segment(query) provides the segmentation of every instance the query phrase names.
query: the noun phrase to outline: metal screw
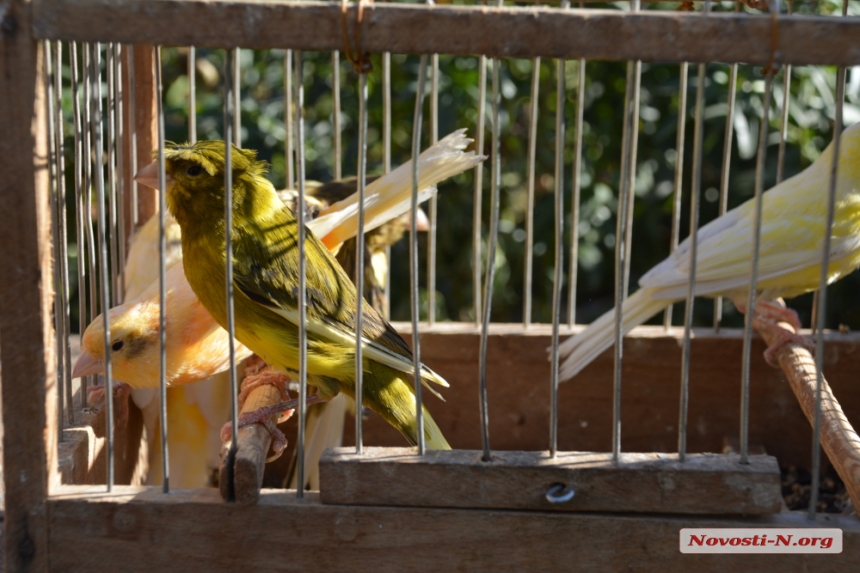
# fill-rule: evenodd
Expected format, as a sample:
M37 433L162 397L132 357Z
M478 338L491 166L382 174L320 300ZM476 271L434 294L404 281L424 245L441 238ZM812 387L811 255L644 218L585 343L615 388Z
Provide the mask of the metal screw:
M548 489L545 495L547 501L553 504L560 504L568 502L575 496L575 490L568 488L564 483L553 483Z

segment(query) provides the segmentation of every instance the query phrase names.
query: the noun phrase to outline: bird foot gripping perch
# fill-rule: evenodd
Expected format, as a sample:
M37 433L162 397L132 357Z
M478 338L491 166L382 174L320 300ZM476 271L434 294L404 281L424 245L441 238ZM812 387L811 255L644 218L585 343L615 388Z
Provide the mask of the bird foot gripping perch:
M119 398L119 407L116 415L115 422L117 429L124 429L128 423L129 415L129 399L131 392L131 388L128 384L121 382L114 382L112 385L112 398ZM106 390L105 385L97 385L87 387L87 403L94 406L100 407L105 402Z
M787 343L794 343L802 346L810 350L814 348L809 339L796 333L802 328L797 312L785 306L781 298L774 301L760 301L756 304L754 318L754 328L760 332L766 331L771 341L764 353L764 358L771 367L780 368L776 355L779 349ZM784 322L791 326L793 331L780 326L778 322Z
M283 404L290 399L286 386L290 379L287 375L273 369L257 356L250 357L243 372L245 377L241 384L240 392L237 398L240 411L244 410L249 399L256 390L264 386L272 386L278 390ZM293 413L293 409L272 410L270 406L262 406L242 413L238 421L239 428L255 423L263 425L268 431L272 437L271 448L274 454L266 459L267 463L279 458L287 446L287 440L283 433L278 429L276 424L287 420ZM221 434L222 443L232 440L232 424L229 422L222 427ZM252 400L253 406L259 405L258 401Z

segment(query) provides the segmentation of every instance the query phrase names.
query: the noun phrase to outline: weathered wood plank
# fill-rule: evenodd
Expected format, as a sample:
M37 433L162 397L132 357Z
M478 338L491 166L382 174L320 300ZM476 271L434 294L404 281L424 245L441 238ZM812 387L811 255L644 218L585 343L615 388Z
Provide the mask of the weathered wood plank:
M3 451L5 490L4 542L6 571L48 571L48 535L45 503L49 490L60 481L56 471L57 419L57 380L52 318L53 296L51 223L49 197L43 48L31 35L31 3L27 0L12 0L0 4L0 125L3 133L0 141L0 209L4 222L0 227L0 333L0 360L3 364L2 413L5 428Z
M138 166L145 166L151 162L151 150L157 148L157 102L154 69L154 57L153 46L149 44L139 44L123 50L123 133L124 173L122 174L127 191L125 212L127 230L130 236L136 229L133 210L137 209L137 226L142 225L158 211L157 191L146 186L138 185L133 179L138 170ZM134 86L130 85L130 72L132 62L134 71ZM133 150L131 140L132 124L136 138L136 144ZM134 185L137 189L136 204L134 195L131 191ZM134 90L134 106L130 105L132 90ZM133 52L133 60L128 56ZM137 155L131 156L135 150Z
M105 444L106 408L89 407L85 410L76 408L75 417L79 425L65 429L65 440L60 445L59 469L64 484L106 484L107 466ZM115 483L137 485L144 483L148 469L147 452L143 439L143 419L141 411L130 399L128 406L129 413L126 423L122 428L115 425ZM115 397L114 411L118 412L120 408L120 397ZM76 395L76 405L79 399Z
M488 374L490 441L493 450L546 450L548 446L550 368L546 352L551 340L549 326L491 325L488 352ZM622 405L622 452L677 452L682 328L664 331L662 327L639 327L625 338ZM711 329L695 329L692 349L688 444L688 452L721 452L724 438L737 437L740 425L739 406L741 374L742 332L728 328L715 335ZM439 323L431 329L422 327L422 360L448 381L452 388L442 390L446 403L426 395L427 406L454 449L481 449L477 388L479 332L473 325ZM750 437L783 464L810 468L811 430L783 373L767 365L763 358L764 344L757 336L753 342L750 399ZM563 451L611 451L613 354L610 349L571 381L559 385L559 448ZM860 421L860 386L855 375L860 369L860 333L828 333L823 370L848 420ZM404 439L376 415L371 415L364 424L366 446L406 446ZM354 443L352 421L345 424L344 447ZM410 324L397 322L394 326L410 342ZM562 339L583 327L562 328Z
M361 37L364 50L369 52L426 53L512 57L552 57L618 60L769 63L772 57L772 21L769 16L732 13L711 14L647 11L633 13L610 10L561 10L543 7L431 6L408 4L368 3L365 7ZM210 47L289 48L308 50L341 50L344 44L339 3L236 0L34 0L34 35L49 39L190 45ZM793 16L779 19L779 54L782 62L798 65L823 64L860 65L860 18ZM354 4L347 18L349 30L354 30L357 11Z
M293 491L263 490L259 505L247 506L222 503L216 490L176 490L165 496L156 488L117 487L117 493L82 495L86 488L63 488L70 494L51 498L49 508L53 571L195 572L200 571L370 571L377 573L408 571L659 571L665 573L688 571L776 572L851 571L860 552L860 522L853 518L822 514L814 523L795 512L743 519L612 515L535 512L321 505L313 493L298 501ZM835 555L679 555L679 530L684 527L840 527L843 531L843 553Z
M750 464L740 464L738 455L692 454L682 463L676 454L622 454L617 464L610 453L560 452L554 460L545 452L494 452L492 462L482 462L482 451L428 451L425 456L418 456L413 448L368 448L363 455L357 455L353 448L327 449L320 462L320 502L327 504L537 510L572 512L576 511L699 514L753 514L776 513L782 509L779 468L775 459L768 456L750 456ZM548 490L557 483L563 485L566 493L573 489L574 497L563 503L551 503L547 497Z

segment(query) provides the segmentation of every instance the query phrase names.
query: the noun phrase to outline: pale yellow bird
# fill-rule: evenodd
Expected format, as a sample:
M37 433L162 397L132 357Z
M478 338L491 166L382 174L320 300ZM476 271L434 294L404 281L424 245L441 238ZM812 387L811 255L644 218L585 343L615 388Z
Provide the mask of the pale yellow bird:
M796 314L768 302L780 297L791 298L819 288L833 151L832 142L813 164L797 175L772 188L763 195L760 256L758 270L756 315L771 321L786 320L799 326ZM755 209L753 198L699 229L695 292L696 296L726 296L744 313L750 286ZM828 285L860 267L860 122L845 129L841 137L834 220L831 237ZM687 293L690 258L690 241L688 237L672 255L654 267L639 280L640 289L623 302L622 331L626 333L674 303L684 299ZM615 309L596 320L580 333L564 341L560 346L560 380L572 378L614 343ZM781 328L783 341L789 338L787 331ZM775 346L765 355L770 358Z

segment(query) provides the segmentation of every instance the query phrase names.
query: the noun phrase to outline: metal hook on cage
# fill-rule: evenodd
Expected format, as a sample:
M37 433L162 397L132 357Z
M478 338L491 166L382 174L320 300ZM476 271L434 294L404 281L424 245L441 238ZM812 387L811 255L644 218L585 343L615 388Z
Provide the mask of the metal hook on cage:
M361 33L363 21L365 5L374 1L372 0L358 0L354 34L355 38L354 47L350 39L347 23L348 6L349 6L348 0L342 0L341 7L341 24L344 43L344 53L349 61L353 64L354 71L359 74L366 74L372 71L373 67L368 54L362 50Z

